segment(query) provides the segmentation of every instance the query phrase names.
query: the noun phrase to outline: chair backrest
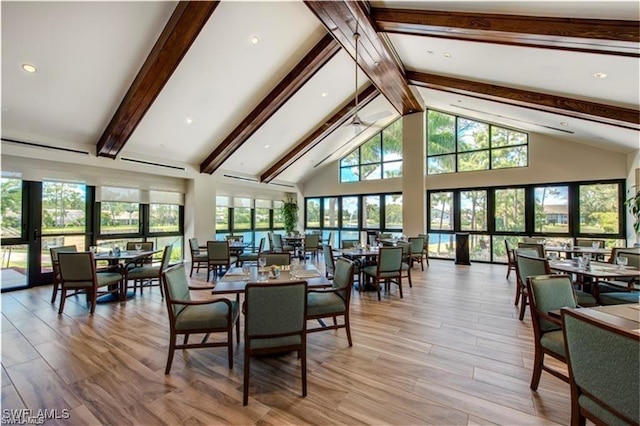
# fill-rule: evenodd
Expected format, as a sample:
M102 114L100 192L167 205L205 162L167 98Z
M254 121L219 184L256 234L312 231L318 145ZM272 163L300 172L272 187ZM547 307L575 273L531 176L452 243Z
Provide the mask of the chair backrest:
M635 268L640 268L640 254L636 252L636 253L629 251L624 250L620 250L618 251L617 252L616 257L625 257L629 260L628 261L627 265L630 266L637 267Z
M172 328L175 317L187 306L182 304L176 304L175 301L190 301L189 283L184 264L178 264L166 270L162 275L162 281L164 288L164 293L168 311L171 320Z
M306 234L304 241L304 245L305 249L317 249L317 248L320 244L320 235L318 234L308 234L307 236Z
M331 245L324 244L323 247L323 254L325 266L325 270L326 276L333 276L335 272L335 264L333 255L333 251Z
M259 258L266 258L266 266L277 265L277 266L282 265L291 265L291 256L289 252L285 253L260 253Z
M334 278L332 285L333 289L341 289L338 293L348 306L352 289L354 277L354 263L348 259L340 258L336 263Z
M563 329L567 361L572 389L572 406L578 408L577 398L584 394L596 409L587 411L607 424L638 424L640 413L638 377L640 377L639 365L640 353L640 338L637 334L605 324L595 319L587 317L578 310L562 310ZM615 422L616 417L621 421Z
M412 254L412 246L409 242L400 241L397 243L397 247L400 247L402 250L402 255L403 261L406 261Z
M283 248L282 235L273 233L273 243L272 250L275 252L282 252Z
M259 244L258 253L259 254L263 252L265 243L265 239L266 238L262 237Z
M345 239L341 241L341 248L344 249L357 247L359 244L359 240L355 239Z
M231 241L239 242L243 242L244 238L244 236L242 235L226 235L225 237L226 241L232 242Z
M372 247L377 246L377 239L376 235L372 235L374 234L368 236L368 244Z
M379 239L390 239L392 238L392 234L386 233L380 233L379 235Z
M504 240L505 244L505 248L507 255L507 259L510 264L514 264L515 262L515 253L513 249L507 239Z
M226 241L207 241L207 251L209 260L218 261L229 261L230 257L229 243Z
M333 245L333 231L330 231L327 238L326 243L328 245L334 246Z
M544 242L544 238L540 237L523 237L522 241L523 243L532 244L541 244Z
M143 242L137 242L127 241L125 250L128 251L132 251L136 249L136 245L140 244L142 252L143 251L153 251L154 249L154 243L153 241Z
M244 307L245 319L244 333L245 337L245 345L249 345L250 350L261 348L285 347L291 345L297 345L305 341L306 321L306 301L307 285L306 281L295 281L291 282L267 284L259 283L248 283L245 289L245 303Z
M81 284L92 283L95 285L95 277L96 269L94 255L90 252L58 252L58 265L61 279L64 285L68 283L83 283Z
M172 251L172 245L167 245L164 250L160 266L160 271L165 271L169 266L170 259Z
M424 248L424 239L421 237L410 237L408 240L411 245L411 253L414 255L418 255L418 254L422 255Z
M378 261L378 265L377 269L379 273L382 272L400 272L402 267L403 249L400 247L383 247L379 249Z
M190 250L192 258L200 254L200 250L199 245L197 238L190 238L189 241Z
M64 246L50 247L50 255L52 263L52 266L54 274L59 274L58 267L58 253L63 252L77 252L77 248L76 245L67 245L69 246Z
M553 275L542 275L530 277L527 282L527 287L529 292L530 304L533 322L535 327L544 332L562 329L559 325L540 317L540 313L546 313L566 307L574 309L577 305L570 275L558 274Z
M533 243L519 242L518 244L518 248L529 248L537 250L538 254L538 257L544 257L545 255L544 249L544 245L539 243Z
M419 237L423 238L423 248L426 254L428 251L429 242L429 238L428 234L418 234L418 238Z
M583 247L593 247L593 243L598 243L598 248L604 248L605 246L605 240L593 239L586 239L576 238L576 246Z
M544 258L523 255L520 251L521 249L516 250L516 274L519 285L525 286L527 278L531 276L544 275L550 274L549 262Z
M640 254L640 247L613 247L612 250L611 255L609 259L609 262L615 264L618 253L623 252L625 253Z

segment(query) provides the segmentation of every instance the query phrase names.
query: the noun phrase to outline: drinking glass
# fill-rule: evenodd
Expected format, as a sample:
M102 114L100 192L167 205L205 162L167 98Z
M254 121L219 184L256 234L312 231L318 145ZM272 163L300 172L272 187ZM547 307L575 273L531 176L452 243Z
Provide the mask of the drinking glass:
M617 264L619 269L623 269L627 266L628 262L628 258L627 257L619 256L616 258L616 262Z
M583 270L585 266L584 258L582 257L577 257L578 269Z
M250 275L251 270L251 266L249 264L245 263L243 263L242 267L243 277L244 275L244 280L248 280Z
M136 243L135 246L135 250L138 252L140 252L142 248L142 245L138 243Z
M261 256L258 260L258 263L260 267L260 268L261 273L264 269L266 265L266 258L262 257Z
M548 259L551 261L554 261L558 259L558 253L554 252L550 252L548 255Z
M90 252L95 253L93 254L97 253L97 246L90 246L89 248Z
M600 243L598 242L592 242L592 247L593 249L597 249L600 248Z

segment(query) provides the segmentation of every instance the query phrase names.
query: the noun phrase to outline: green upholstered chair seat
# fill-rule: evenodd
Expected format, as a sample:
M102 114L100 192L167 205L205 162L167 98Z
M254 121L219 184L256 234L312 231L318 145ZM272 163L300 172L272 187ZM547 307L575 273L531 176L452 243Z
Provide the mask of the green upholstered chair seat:
M602 293L599 295L600 303L604 305L614 305L621 304L640 303L640 292L612 292L610 293Z
M123 279L123 277L120 273L112 272L101 272L96 274L97 278L97 283L98 287L100 287L116 283Z
M82 281L78 282L72 282L66 283L67 288L72 289L88 289L92 287L93 286L93 282L89 281ZM111 280L110 282L103 284L103 286L106 285L111 284Z
M285 336L281 337L260 339L255 338L251 340L250 348L251 350L271 348L279 347L283 347L301 344L301 336Z
M372 266L367 266L362 269L364 273L372 276L376 276L377 272L377 266L375 265L370 265ZM393 271L389 272L380 272L379 276L382 278L391 278L398 277L399 273L396 271Z
M575 290L576 301L578 305L583 306L595 306L597 303L595 297L592 295L583 291Z
M401 270L404 271L408 271L410 268L409 264L403 262L402 265Z
M127 272L127 277L129 280L158 278L160 273L161 265L151 266L135 267L131 269Z
M241 261L257 261L258 259L259 254L257 253L248 253L244 254L244 253L237 257Z
M176 330L205 329L219 328L223 329L229 326L227 321L228 307L225 303L214 303L202 305L188 305L177 315L175 324ZM238 308L238 303L235 301L231 301L232 309L232 314L231 318L232 324L237 318L239 313Z
M541 338L540 341L541 346L555 353L564 357L565 352L564 341L562 330L546 332Z
M194 255L192 260L194 261L198 261L205 262L208 260L208 257L206 253L204 254L200 254Z
M614 426L623 425L629 425L625 422L619 418L597 403L587 396L583 394L579 396L578 401L579 405L590 412L603 421L603 424Z
M211 259L208 261L210 265L227 265L227 263L226 259L224 260L213 260ZM229 263L232 264L236 263L238 259L238 257L236 256L230 256L229 259Z
M307 301L307 316L324 315L322 314L328 315L332 313L343 313L345 310L345 304L343 299L335 293L329 293L313 292L308 294Z

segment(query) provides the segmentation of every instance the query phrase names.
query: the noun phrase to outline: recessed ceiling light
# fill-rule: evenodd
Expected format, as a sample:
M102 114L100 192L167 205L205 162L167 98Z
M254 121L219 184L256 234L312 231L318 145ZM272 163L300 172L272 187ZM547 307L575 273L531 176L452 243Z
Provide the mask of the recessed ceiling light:
M599 79L603 79L607 77L607 74L602 72L597 72L593 74L594 77Z
M428 50L427 53L431 55L435 53L431 50Z
M22 66L23 70L29 73L35 73L37 70L35 66L30 64L24 63L26 64L22 64Z
M448 52L445 52L444 55L445 58L451 58L452 56L452 54Z
M321 95L321 97L326 97L328 96L328 92L322 92Z
M269 146L268 144L264 146L265 149L270 147Z
M185 120L187 124L192 124L193 120L191 117L186 117L186 119Z
M253 36L250 38L250 42L254 45L257 45L259 42L259 37L257 36Z
M570 123L566 122L562 121L564 122L560 122L560 125L564 126L568 126L569 124Z

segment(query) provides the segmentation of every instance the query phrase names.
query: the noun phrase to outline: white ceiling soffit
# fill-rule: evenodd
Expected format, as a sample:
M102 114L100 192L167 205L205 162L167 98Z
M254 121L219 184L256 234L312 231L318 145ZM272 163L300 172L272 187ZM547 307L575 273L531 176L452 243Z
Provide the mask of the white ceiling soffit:
M2 2L2 126L3 136L10 134L34 135L31 141L36 142L44 137L62 141L61 145L84 144L90 152L95 152L97 141L120 103L123 95L135 77L175 8L176 2ZM21 67L25 62L37 66L37 73L26 74Z
M389 34L389 37L407 70L437 74L521 89L539 92L629 108L637 107L640 97L639 90L630 90L630 87L640 88L640 62L638 58L567 51L455 40L427 37ZM597 72L607 73L607 78L600 79L593 76Z
M163 158L179 157L190 163L201 163L215 148L289 72L327 32L302 2L221 2L196 40L124 148L123 152L162 152ZM250 43L253 36L259 39L258 45Z
M428 108L521 130L538 133L623 153L628 153L639 148L639 140L637 131L554 114L456 94L419 87L418 89Z

